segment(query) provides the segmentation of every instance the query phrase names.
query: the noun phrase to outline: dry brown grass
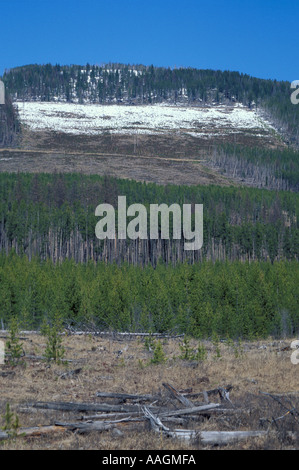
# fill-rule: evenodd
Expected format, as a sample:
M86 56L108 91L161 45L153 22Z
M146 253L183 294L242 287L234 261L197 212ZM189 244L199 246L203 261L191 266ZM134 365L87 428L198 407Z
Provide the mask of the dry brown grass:
M82 415L69 412L24 409L26 403L38 401L54 401L100 403L104 399L95 397L98 391L141 394L148 393L167 395L163 382L168 382L180 390L190 389L194 393L230 384L234 387L230 396L234 405L239 408L247 407L248 413L242 414L205 417L189 425L201 430L253 430L269 428L271 432L267 437L251 439L226 448L240 449L293 448L297 445L286 436L286 431L298 431L298 422L290 414L274 425L270 420L284 414L285 410L271 398L260 394L260 391L283 394L295 392L291 398L293 406L298 388L298 366L291 363L291 350L281 350L290 344L291 340L245 343L236 349L225 343L220 343L220 357L216 357L215 345L209 342L204 343L208 353L206 360L199 362L179 359L182 338L163 339L163 348L168 361L163 364L148 364L153 354L147 351L143 340L130 338L122 339L83 335L65 337L63 343L66 350L66 358L74 361L64 365L48 364L42 360L25 359L26 364L12 367L7 364L0 366L0 384L1 388L0 411L2 422L6 404L18 415L21 427L53 424L58 421L78 421ZM24 438L2 442L1 449L61 449L146 450L197 449L202 447L199 443L186 443L162 437L153 433L146 423L137 428L131 425L122 430L120 436L113 430L82 435L68 431L63 434L44 437ZM29 335L22 342L26 355L43 355L46 339L38 335ZM60 377L65 371L81 367L81 372L76 376L65 378ZM191 346L196 349L197 341L192 339ZM124 352L118 357L119 349ZM115 400L105 399L112 404Z
M20 149L0 150L0 171L5 172L75 172L85 174L109 175L118 178L131 179L165 185L172 183L184 185L204 185L215 184L224 186L243 183L238 180L234 181L221 173L218 169L209 167L208 162L210 154L216 145L223 143L232 143L252 146L256 146L258 142L261 147L283 147L282 143L273 136L273 141L267 133L264 137L257 137L255 132L246 131L238 133L232 133L223 137L218 137L207 139L195 137L183 133L179 135L171 132L167 135L138 135L138 140L136 144L136 135L129 135L102 133L96 136L70 135L64 133L40 131L31 131L23 126Z

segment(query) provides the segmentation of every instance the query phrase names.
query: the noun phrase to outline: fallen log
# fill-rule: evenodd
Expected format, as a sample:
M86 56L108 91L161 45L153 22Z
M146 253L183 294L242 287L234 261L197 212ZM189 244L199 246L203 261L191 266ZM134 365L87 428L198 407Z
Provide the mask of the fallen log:
M118 338L116 337L124 338L129 337L137 338L139 337L144 338L148 337L163 338L176 338L183 337L185 334L173 334L173 335L165 333L156 333L134 332L104 331L86 329L88 330L76 330L72 328L65 327L69 334L80 336L87 335L103 336L107 336L113 338Z
M80 434L84 434L97 431L97 432L101 432L121 427L122 428L129 428L132 423L134 431L137 425L144 422L144 416L140 416L139 418L126 418L114 421L102 421L80 422L75 422L71 423L65 422L56 422L55 425L69 430L74 432L75 431Z
M283 394L282 396L278 396L278 395L260 391L260 394L267 396L268 396L272 399L280 404L280 406L293 416L293 417L297 422L298 420L299 412L294 406L288 407L282 402L281 398L283 398Z
M65 427L53 425L48 425L50 426L40 426L24 428L19 428L13 436L14 437L34 437L51 434L54 433L59 433L64 432L67 430ZM0 434L0 440L3 440L8 439L12 437L11 433L5 431L1 431Z
M202 415L221 414L234 413L232 414L245 413L249 413L250 410L243 409L221 408L212 408L205 410L201 411L196 414L190 414L186 413L186 416L179 417L173 416L171 411L168 412L170 416L167 416L167 412L163 413L163 421L183 423L187 420L196 420ZM93 420L122 419L127 417L132 418L140 418L140 411L130 413L126 412L114 413L103 413L91 415L83 415L79 418L82 420ZM24 407L20 409L24 412Z
M116 426L116 423L112 424L113 423L107 423L100 421L95 421L90 423L86 422L81 422L69 423L59 422L55 423L55 426L65 428L71 431L76 431L80 433L86 433L96 431L105 431L111 429Z
M266 435L268 431L206 431L182 429L171 430L162 423L159 417L155 416L145 406L144 409L145 416L149 419L152 429L156 432L162 433L168 437L183 439L188 441L193 440L197 440L204 445L224 445L241 440L253 437L258 437Z
M138 400L142 401L153 400L156 398L152 395L148 394L143 395L133 394L120 393L112 392L98 392L97 391L96 396L102 398L114 398L122 400Z
M4 377L13 376L16 374L15 371L3 371L5 372L0 372L0 377Z
M126 404L128 405L117 405L102 403L85 403L63 402L35 402L33 403L27 403L27 407L47 409L50 410L71 411L78 412L86 412L90 411L97 412L112 412L116 413L123 412L129 413L134 412L142 412L140 405ZM165 411L165 409L156 407L152 407L148 407L154 412L159 413Z
M111 419L119 420L125 422L126 418L130 422L135 422L133 421L139 422L147 419L139 413L130 413L108 414L110 413L91 415L85 415L81 416L81 421L100 421L100 420L104 421L110 418ZM178 424L183 424L191 417L186 418L174 417L170 416L168 417L164 417L163 420L165 422L170 422ZM198 418L195 415L194 418Z
M142 416L141 415L140 416L140 410L139 412L135 412L127 413L129 412L109 413L103 413L91 415L83 415L81 416L81 420L99 420L114 419L116 420L121 419L125 417L129 417L133 418Z
M18 332L20 333L18 334L23 335L31 335L29 334L36 335L40 335L40 331L34 330L22 330ZM10 330L1 329L1 335L5 335L3 336L6 337L10 334ZM25 339L27 338L23 338L21 339ZM22 338L20 337L19 337L20 339Z
M214 403L210 403L205 405L199 406L193 406L193 407L174 410L169 410L160 412L159 415L160 417L177 416L191 414L195 414L205 412L220 407L220 404ZM150 411L154 412L152 409Z
M192 402L185 397L171 385L167 383L163 383L162 385L167 389L171 396L172 396L185 406L187 408L191 408L194 406Z
M230 392L233 388L233 386L232 385L228 385L223 387L218 387L214 389L191 393L184 393L183 396L185 397L194 398L198 397L202 395L206 396L207 395L215 395L219 394L221 397L221 391L223 394L223 391L227 393L228 392Z
M53 359L52 359L49 361L47 357L45 356L32 355L26 354L25 351L23 356L22 354L22 358L30 360L34 360L50 362L53 362ZM70 359L62 359L62 362L67 363L69 363L76 362ZM7 356L9 356L8 354Z
M256 430L258 431L199 431L197 437L200 443L204 445L212 445L212 446L216 445L218 446L230 444L242 440L255 437L261 437L266 435L267 431Z
M64 379L71 377L73 377L79 374L82 370L82 368L78 368L70 371L68 371L58 376L59 378Z
M207 404L209 404L209 400L207 391L203 391L202 393L203 393L204 402Z
M5 333L7 334L2 334L0 335L0 339L9 339L9 334L10 332ZM22 336L18 336L16 338L19 340L25 341L30 339L29 338Z

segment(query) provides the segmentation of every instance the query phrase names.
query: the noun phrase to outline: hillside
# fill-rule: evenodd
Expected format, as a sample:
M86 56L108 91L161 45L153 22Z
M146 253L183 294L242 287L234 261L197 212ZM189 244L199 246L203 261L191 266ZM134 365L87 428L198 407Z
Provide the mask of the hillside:
M20 120L22 133L18 148L3 148L0 153L0 280L1 318L6 321L13 313L22 321L29 317L37 328L44 319L51 321L57 309L66 321L92 321L104 328L159 331L173 330L206 336L218 333L241 337L289 334L298 333L298 295L295 287L298 282L298 216L299 151L287 143L277 126L279 119L266 103L277 103L276 113L283 110L284 128L290 132L296 120L297 107L282 106L289 95L288 84L254 79L236 73L135 67L90 67L28 66L6 72L4 79ZM171 235L169 239L97 239L95 208L103 202L116 207L119 195L127 196L127 205L141 202L147 209L152 203L189 204L192 210L190 224L194 222L194 204L204 205L203 247L190 253L184 250L182 242ZM53 272L57 275L61 289L56 289ZM89 274L89 285L84 279Z
M258 79L238 72L224 71L202 70L190 68L178 68L174 69L150 66L117 64L91 65L80 66L76 65L66 66L45 64L47 65L28 65L9 70L4 75L3 80L14 101L46 101L79 103L120 104L151 104L160 103L194 105L241 103L250 108L258 108L266 113L272 124L294 145L299 145L299 109L290 102L290 83L273 80Z
M18 139L18 149L12 152L8 147L16 144L16 138L2 139L2 146L7 150L1 153L1 171L50 172L82 172L163 184L174 182L185 185L216 184L227 186L233 184L278 190L298 191L298 154L296 150L298 131L298 108L290 102L290 83L262 80L235 72L188 69L174 69L116 64L97 66L52 66L48 64L23 66L8 71L4 74L7 96L11 96L14 104L13 126L22 131Z
M200 450L299 450L299 74L295 33L298 29L299 1L253 2L190 0L186 2L162 1L10 1L0 1L1 34L0 75L0 450L99 450L100 465L126 465L135 470L137 465L202 464Z

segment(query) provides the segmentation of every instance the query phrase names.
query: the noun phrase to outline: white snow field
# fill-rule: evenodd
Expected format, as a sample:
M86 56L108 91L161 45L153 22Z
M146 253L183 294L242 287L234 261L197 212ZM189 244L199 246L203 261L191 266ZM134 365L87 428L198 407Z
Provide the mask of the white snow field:
M21 121L32 130L41 130L54 131L72 134L96 135L106 132L125 134L157 134L173 132L185 133L202 138L207 138L211 136L242 132L254 132L256 136L263 135L273 129L271 125L261 118L255 110L251 110L238 103L234 106L216 105L205 107L191 107L160 104L140 106L58 103L48 102L18 102L17 105Z

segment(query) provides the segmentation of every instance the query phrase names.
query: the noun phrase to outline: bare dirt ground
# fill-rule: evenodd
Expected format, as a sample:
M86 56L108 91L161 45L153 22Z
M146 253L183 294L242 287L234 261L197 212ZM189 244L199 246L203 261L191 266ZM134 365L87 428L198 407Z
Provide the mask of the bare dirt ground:
M36 426L54 425L58 422L94 421L94 412L74 412L32 408L27 405L39 402L54 402L127 404L128 400L96 397L98 392L109 392L158 395L169 407L182 408L182 404L172 400L162 383L169 383L186 396L196 405L200 400L198 392L231 385L230 397L231 403L226 404L227 412L201 414L184 419L183 424L165 424L169 427L210 431L260 430L268 432L263 436L246 439L234 444L228 444L224 449L242 449L246 450L261 449L295 449L299 447L299 420L298 366L291 362L291 340L277 341L244 342L239 344L203 342L208 356L202 361L180 359L182 338L166 338L161 340L166 362L159 364L150 363L154 354L146 348L144 339L133 337L110 337L87 335L64 337L65 359L70 361L67 365L48 363L41 359L45 349L46 339L39 335L25 334L21 340L25 355L23 359L26 364L13 366L7 364L0 366L0 427L5 424L4 416L7 403L14 414L18 416L20 429ZM76 450L187 450L212 449L198 440L187 442L155 433L150 427L148 420L142 419L138 422L121 423L103 432L95 431L84 434L71 430L27 437L23 436L0 441L0 449L31 450ZM190 340L190 347L196 349L198 341ZM263 393L275 394L275 399ZM77 374L68 373L77 369ZM219 401L218 397L213 397L213 401Z

